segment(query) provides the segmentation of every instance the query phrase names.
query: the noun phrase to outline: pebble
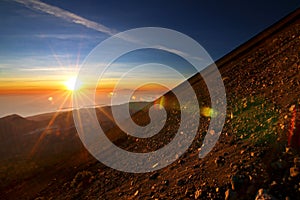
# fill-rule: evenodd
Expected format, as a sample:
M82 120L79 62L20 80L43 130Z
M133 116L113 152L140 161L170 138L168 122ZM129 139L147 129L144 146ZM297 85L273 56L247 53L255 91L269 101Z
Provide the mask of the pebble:
M225 193L225 200L238 200L237 195L237 193L230 189L228 189Z
M202 190L198 189L200 190L196 190L195 193L195 197L194 195L195 199L199 199L197 198L201 197L202 193Z
M300 169L297 167L291 167L290 170L290 175L291 177L295 177L299 175Z
M223 166L225 163L225 158L222 156L218 156L215 160L215 165L216 163L217 167Z
M295 106L296 105L292 105L289 109L290 113L291 112L294 110Z
M164 180L163 183L163 185L169 186L169 181L168 180Z
M267 193L264 189L259 189L258 193L255 199L256 200L275 200L272 196Z
M294 163L295 167L300 167L300 157L295 157L294 159Z

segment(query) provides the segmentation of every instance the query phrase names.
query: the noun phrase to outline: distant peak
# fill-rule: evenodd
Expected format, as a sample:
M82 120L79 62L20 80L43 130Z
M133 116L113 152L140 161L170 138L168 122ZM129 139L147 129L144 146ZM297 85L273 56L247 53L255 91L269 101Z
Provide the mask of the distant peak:
M11 114L13 115L9 115L2 118L2 119L13 120L27 120L25 118L21 116L16 114Z

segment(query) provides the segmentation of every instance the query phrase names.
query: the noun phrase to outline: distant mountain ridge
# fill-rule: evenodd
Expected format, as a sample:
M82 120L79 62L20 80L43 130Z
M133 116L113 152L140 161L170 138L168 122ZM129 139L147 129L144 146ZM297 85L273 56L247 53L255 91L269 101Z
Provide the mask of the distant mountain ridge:
M10 115L2 118L0 118L0 138L2 141L8 138L8 137L12 136L17 137L20 132L27 131L31 128L30 127L34 125L34 122L32 121L15 114L14 115ZM5 135L8 134L10 135Z

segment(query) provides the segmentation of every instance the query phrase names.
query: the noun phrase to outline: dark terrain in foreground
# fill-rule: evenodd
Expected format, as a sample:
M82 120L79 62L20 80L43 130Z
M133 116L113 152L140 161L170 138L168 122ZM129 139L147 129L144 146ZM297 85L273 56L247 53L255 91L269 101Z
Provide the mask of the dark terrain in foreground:
M30 118L25 118L15 115L0 119L0 151L1 155L0 174L0 199L147 199L254 199L259 191L278 199L300 199L300 158L297 149L287 149L287 136L293 116L293 104L297 108L295 135L299 130L299 121L300 81L300 10L298 10L216 62L223 78L227 95L227 116L224 128L220 138L213 150L204 159L199 159L198 154L209 123L209 118L202 116L197 136L187 152L171 165L155 172L142 174L136 174L120 172L105 166L94 159L83 147L76 133L71 113L67 112ZM99 120L107 135L119 146L125 149L136 152L144 152L160 148L169 142L177 131L180 117L180 112L172 105L176 101L172 93L168 93L164 96L166 109L168 114L168 122L160 133L149 139L137 139L123 133L108 116L112 116L109 108L103 108L98 111ZM209 97L206 86L200 75L196 75L189 80L198 96L200 108L209 107ZM132 114L133 120L141 125L150 122L147 113L148 105L140 111L137 110L145 105L134 108Z

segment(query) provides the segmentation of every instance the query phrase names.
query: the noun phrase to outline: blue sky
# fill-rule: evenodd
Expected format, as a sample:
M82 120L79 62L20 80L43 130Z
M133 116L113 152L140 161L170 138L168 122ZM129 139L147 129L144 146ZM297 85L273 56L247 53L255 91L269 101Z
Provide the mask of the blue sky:
M4 0L0 2L1 31L0 36L0 65L2 76L11 73L21 77L25 76L35 68L40 74L51 73L57 67L67 73L72 70L72 66L80 64L85 57L98 43L107 38L112 34L132 28L151 26L168 28L176 30L188 35L200 43L215 60L221 57L259 32L294 10L300 5L299 1L235 1L189 1L185 2L181 1L121 1L117 2L103 1L82 1L78 0L68 1L54 0L41 2L73 14L91 22L95 22L107 28L107 32L72 22L64 17L57 16L35 8L25 0L13 1Z
M117 2L103 1L86 1L74 0L70 1L52 0L43 2L70 12L89 20L96 22L103 25L116 32L124 31L128 29L147 26L153 26L169 28L182 32L197 40L200 44L204 46L214 59L219 58L260 31L267 27L298 7L300 5L299 1L294 0L284 1L225 1L190 1L183 3L183 1L121 1ZM0 2L1 27L0 44L1 60L8 60L9 58L24 57L34 55L48 56L54 53L76 57L79 51L83 57L97 44L110 35L100 32L46 13L35 9L31 9L20 3L13 1L4 0Z

